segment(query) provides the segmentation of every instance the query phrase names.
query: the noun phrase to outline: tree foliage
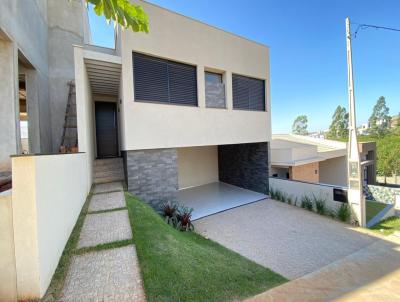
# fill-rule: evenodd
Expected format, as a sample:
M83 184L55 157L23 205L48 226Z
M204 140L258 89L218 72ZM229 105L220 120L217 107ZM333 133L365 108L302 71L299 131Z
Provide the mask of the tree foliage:
M389 109L386 105L385 97L381 96L377 101L376 105L374 106L372 114L369 119L370 128L369 130L369 134L372 135L379 137L382 137L388 133L389 131L390 124L391 118L389 115Z
M332 121L331 124L329 128L328 138L334 139L335 138L346 138L348 135L348 128L349 116L346 110L346 108L339 105L336 109L332 117Z
M148 16L140 5L131 4L129 0L86 0L86 2L94 5L94 11L98 16L102 15L106 18L107 22L114 21L122 26L127 29L130 29L135 32L142 32L149 33L149 23Z
M299 115L294 121L292 127L292 132L293 134L302 135L307 135L308 133L307 129L308 125L308 119L306 115Z
M377 174L383 176L388 177L394 175L400 175L400 136L393 135L389 135L383 138L377 139Z

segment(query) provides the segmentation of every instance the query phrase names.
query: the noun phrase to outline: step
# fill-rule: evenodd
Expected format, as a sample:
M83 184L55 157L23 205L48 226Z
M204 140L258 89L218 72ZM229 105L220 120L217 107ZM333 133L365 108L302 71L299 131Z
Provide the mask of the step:
M123 171L106 171L102 172L95 172L94 175L95 178L112 177L121 178L123 179L125 174L124 173Z
M117 170L123 170L124 166L123 167L123 163L117 163L119 162L112 164L100 165L94 166L94 171L100 171Z
M117 158L97 159L94 161L94 165L95 167L97 166L110 165L114 164L119 163L119 162L123 164L123 159L121 157L117 157Z
M126 179L119 177L102 177L96 178L95 176L94 180L94 184L108 183L110 182L123 181Z

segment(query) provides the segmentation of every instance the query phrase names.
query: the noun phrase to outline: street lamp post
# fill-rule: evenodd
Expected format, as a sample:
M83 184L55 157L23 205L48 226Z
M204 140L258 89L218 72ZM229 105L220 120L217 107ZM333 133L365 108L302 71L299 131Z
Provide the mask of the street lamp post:
M348 78L349 115L349 139L347 151L348 169L348 201L354 218L360 226L365 227L366 225L365 202L362 189L361 166L357 138L354 90L352 62L351 32L350 27L350 19L346 17L346 36L347 56Z

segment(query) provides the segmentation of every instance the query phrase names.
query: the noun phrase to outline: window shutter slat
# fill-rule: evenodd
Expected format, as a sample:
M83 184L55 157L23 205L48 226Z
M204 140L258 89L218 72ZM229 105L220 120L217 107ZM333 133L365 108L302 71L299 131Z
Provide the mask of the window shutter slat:
M160 102L173 104L197 106L197 72L195 66L187 65L136 53L133 53L134 91L135 89L135 101Z
M171 62L170 61L168 67L169 77L170 103L177 104L197 106L197 75L196 68L193 66Z
M135 99L139 101L148 101L169 103L168 90L168 67L165 61L159 60L146 56L134 53L133 58L134 80L135 95Z
M261 111L265 111L265 81L243 76L232 74L233 96L233 109L241 109Z

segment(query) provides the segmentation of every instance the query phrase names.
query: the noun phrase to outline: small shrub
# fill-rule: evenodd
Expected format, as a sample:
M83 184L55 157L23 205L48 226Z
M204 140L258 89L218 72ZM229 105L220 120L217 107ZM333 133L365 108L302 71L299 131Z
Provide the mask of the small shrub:
M270 186L269 193L271 199L276 199L276 191L272 188Z
M180 230L181 231L192 231L194 230L194 226L192 222L191 221L192 210L194 209L182 206L180 207L179 207L177 212L177 216L178 224L177 222L176 228Z
M351 214L350 209L348 205L344 203L342 203L340 207L338 209L336 213L336 217L340 220L344 222L345 222L349 221Z
M173 202L168 201L166 202L161 202L157 207L157 212L163 217L164 217L166 223L171 225L175 228L178 222L177 217L177 212L178 206L177 204Z
M292 206L293 200L292 196L288 196L287 198L287 202L290 206L291 204Z
M306 210L312 211L313 209L313 203L310 197L309 197L305 195L301 198L301 208L308 209Z
M275 193L275 198L273 199L280 201L281 201L282 197L282 192L278 190L276 190Z
M316 209L316 212L321 215L325 215L326 213L325 199L324 199L321 197L316 197L313 193L313 197Z
M288 202L287 201L287 194L284 192L282 192L280 197L280 201L284 203Z

